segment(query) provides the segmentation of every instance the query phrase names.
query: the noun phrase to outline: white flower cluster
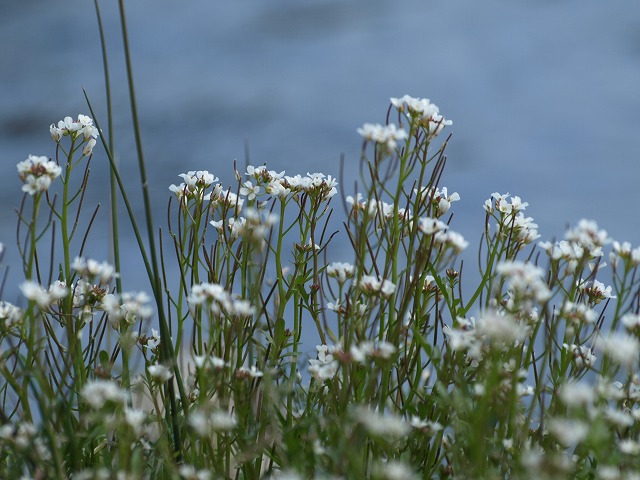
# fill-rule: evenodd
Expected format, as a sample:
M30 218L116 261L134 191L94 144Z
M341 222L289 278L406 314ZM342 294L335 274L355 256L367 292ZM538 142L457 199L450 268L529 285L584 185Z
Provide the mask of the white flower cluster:
M210 199L210 194L204 194L205 190L215 183L219 181L219 179L207 171L190 171L179 175L184 181L177 186L174 184L170 185L169 190L174 193L179 200L185 198L187 199L206 200Z
M317 359L310 359L308 370L312 377L318 381L321 382L334 378L338 370L339 364L333 357L334 347L331 348L326 345L316 345L317 355Z
M388 360L397 352L397 348L392 344L386 341L382 341L375 343L372 341L364 341L356 345L352 345L350 351L351 358L356 362L363 363L370 359L379 359Z
M25 281L19 286L22 293L27 299L35 302L40 309L45 309L57 304L60 299L64 298L68 295L69 291L64 282L58 281L54 282L47 290L35 281Z
M618 259L621 259L627 263L631 268L640 265L640 247L633 248L629 242L625 242L621 243L617 241L613 241L612 248L613 246L613 252L611 252L609 258L614 268L616 268L618 263Z
M451 126L453 122L444 118L439 112L439 107L426 98L415 98L408 95L405 95L399 98L390 98L391 104L400 112L408 111L412 118L416 118L419 125L426 129L428 141L435 137L443 130L445 126Z
M456 253L459 253L466 249L469 243L464 238L461 234L448 230L448 225L441 221L435 218L426 217L418 220L418 230L426 235L433 235L433 240L435 244L450 248Z
M382 297L387 298L394 294L396 290L396 285L392 282L386 279L380 280L377 276L365 275L359 280L359 286L362 291L369 294L380 294Z
M555 243L547 242L542 242L538 244L547 254L553 262L565 261L564 274L573 275L577 267L586 261L598 259L604 255L603 246L611 241L605 230L600 230L595 222L583 219L579 222L577 227L569 230L566 235L564 240ZM614 251L610 256L615 269L620 258L633 263L633 252L629 244L624 245L614 244ZM640 249L637 254L640 255Z
M107 262L101 262L91 259L86 259L79 257L75 257L72 267L77 273L88 281L95 282L100 285L108 285L112 280L118 276L113 266Z
M398 440L407 436L411 430L411 426L400 416L390 413L380 413L377 409L362 407L358 407L355 412L356 421L362 425L369 434L375 437L380 437L392 440Z
M53 180L61 175L61 168L53 161L44 156L39 156L29 155L27 159L17 164L18 174L23 183L22 190L32 196L38 193L43 192L48 190Z
M125 292L120 296L113 294L108 294L103 297L100 308L107 313L109 322L114 329L120 328L122 320L127 325L133 325L136 321L146 319L153 315L153 309L149 304L151 299L145 292Z
M106 403L113 403L124 407L127 404L128 398L126 391L117 386L114 382L100 379L96 379L85 384L80 393L83 399L94 409L101 409Z
M221 315L244 318L254 316L255 309L248 300L234 298L232 294L225 290L223 286L213 283L202 283L194 286L187 300L190 308L202 305L206 305L210 313L217 316Z
M444 326L443 332L446 336L448 348L452 350L465 352L467 362L472 366L476 367L482 359L487 348L502 350L521 344L528 338L530 331L529 327L513 316L499 310L491 309L484 312L477 320L473 317L467 318L457 318L453 329L448 325Z
M244 204L244 199L229 190L224 190L220 184L214 186L214 190L209 195L204 197L205 201L209 199L211 201L210 205L212 210L220 207L224 209L232 209L238 212L241 210Z
M326 267L326 272L329 277L336 278L339 284L345 284L346 280L352 278L355 274L355 269L354 265L348 263L342 262L333 262Z
M503 235L508 236L519 243L521 248L531 243L539 237L537 224L533 222L533 218L524 216L523 212L529 204L527 202L523 202L519 196L514 196L509 199L509 193L505 194L494 192L489 199L486 200L483 207L488 214L492 215L497 214L498 224L498 232Z
M602 336L597 337L595 345L596 349L602 352L613 361L618 364L626 367L630 369L637 369L640 358L640 342L636 337L620 332L615 332L606 337Z
M0 329L10 329L15 326L19 325L22 322L23 314L22 310L14 305L8 302L0 301Z
M148 369L149 374L156 382L161 383L165 383L173 377L173 373L170 368L161 364L158 363L148 366L147 371Z
M508 308L523 307L528 311L533 307L529 303L533 301L543 303L551 298L551 293L544 280L544 273L542 269L531 263L516 261L503 261L496 268L497 273L501 275L508 283L508 287L514 294L513 301L518 302L526 302L526 305L509 305Z
M215 221L210 221L211 225L222 234L222 238L229 244L233 244L240 236L250 241L257 242L263 242L265 236L268 231L277 221L277 215L271 213L265 214L254 208L248 208L245 212L246 217L230 217L227 221L226 232L223 220Z
M357 131L365 140L374 142L383 147L385 151L393 151L396 147L398 142L408 138L407 132L393 124L384 125L378 124L365 123L362 127L357 129Z
M394 218L394 205L385 202L381 200L377 200L373 198L368 201L364 200L361 193L357 193L355 197L351 196L347 196L345 200L351 207L351 215L357 218L360 212L366 212L370 216L376 216L377 220L382 224ZM413 218L410 210L403 208L398 208L397 218L402 221L409 221Z
M199 436L204 438L208 436L213 432L226 432L234 430L237 426L237 420L234 414L223 410L216 409L210 412L203 409L190 413L189 420L189 425L195 432Z
M606 286L601 282L597 280L582 281L582 279L579 283L579 290L586 298L590 305L594 305L598 304L604 300L618 298L614 295L612 295L612 286Z
M5 423L0 427L0 443L5 451L8 445L10 448L24 451L33 460L37 459L49 465L52 460L52 454L49 448L43 439L38 433L38 429L31 423L26 421L20 421L19 424ZM24 475L22 478L28 478Z
M597 358L593 353L592 349L583 345L579 345L563 343L563 348L572 355L572 359L575 365L578 369L589 368L593 367L595 365Z
M69 116L58 122L57 127L54 123L50 125L50 131L51 137L57 144L61 140L63 136L70 136L74 141L81 137L86 144L83 148L83 154L87 156L91 155L93 149L96 144L96 140L99 135L99 131L94 125L93 120L89 117L85 115L79 114L76 120Z
M456 192L449 194L447 187L438 188L426 186L420 189L414 189L414 194L416 195L418 204L428 203L432 205L432 214L435 218L439 218L448 212L453 202L460 200L460 195Z

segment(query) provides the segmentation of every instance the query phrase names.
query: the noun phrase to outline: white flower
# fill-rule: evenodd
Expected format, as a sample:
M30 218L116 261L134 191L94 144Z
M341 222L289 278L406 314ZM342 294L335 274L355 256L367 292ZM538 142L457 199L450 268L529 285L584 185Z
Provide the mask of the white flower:
M346 280L353 277L355 273L355 268L352 264L341 262L333 262L327 266L326 272L329 277L333 277L337 279L340 284L344 284Z
M330 349L327 345L316 345L317 355L317 359L309 359L310 366L308 368L309 373L318 381L323 382L332 378L336 375L339 366L337 361L333 358L333 348Z
M568 447L582 442L587 436L589 432L589 425L581 421L560 418L549 419L548 426L549 430L563 446Z
M432 235L438 232L444 231L448 228L447 224L437 219L433 218L426 217L424 218L420 218L418 222L418 229L426 235Z
M405 139L408 137L407 132L402 129L400 129L394 124L385 125L366 123L362 127L357 129L357 132L368 141L372 141L384 146L387 150L392 150L396 148L397 142Z
M381 293L383 297L387 298L391 296L396 290L396 286L390 281L386 279L381 281L377 277L368 275L364 275L360 280L359 285L361 290L367 293Z
M111 402L119 404L123 406L128 402L127 393L110 381L104 380L93 380L84 385L80 393L84 400L88 403L95 409L101 409L107 402Z
M476 323L476 331L478 335L488 337L490 341L508 345L522 342L527 337L528 329L511 316L494 311L488 311L481 316Z
M613 241L612 247L614 252L612 252L611 258L617 256L628 262L630 266L636 266L640 265L640 247L633 249L629 242L623 242L622 244L617 241ZM615 264L614 260L611 262Z
M212 429L218 431L230 431L234 429L237 425L237 421L236 416L225 411L220 410L216 410L212 412L209 418L209 423Z
M29 155L27 159L17 164L18 175L23 182L22 190L30 195L34 195L37 193L47 191L52 181L61 175L61 168L53 161L44 156L39 156Z
M148 371L152 378L160 383L164 383L174 376L173 375L172 371L167 367L161 364L156 364L148 367Z
M604 300L609 299L613 299L618 298L614 295L612 295L612 286L606 286L601 282L597 280L592 280L594 281L580 282L580 291L587 296L590 302L597 304Z
M47 290L34 281L25 281L20 286L21 291L26 298L30 300L35 301L39 308L43 309L55 304L62 298L63 298L68 294L68 290L63 282L55 282Z
M444 118L439 112L438 106L430 102L429 98L415 98L405 94L403 97L390 99L391 103L398 111L403 112L407 110L411 116L417 118L418 124L425 128L427 132L427 140L430 140L441 132L444 127L452 125L453 122Z
M403 418L392 414L382 414L377 411L370 408L360 407L356 412L356 418L359 423L363 425L369 434L379 437L396 439L400 439L410 434L411 426L406 423Z
M256 198L256 196L260 194L261 189L259 185L253 185L251 181L245 181L239 191L240 195L247 197L249 201L250 201Z
M596 361L596 357L590 348L583 346L579 346L574 344L568 345L570 344L563 343L563 348L572 354L574 362L578 368L590 367L594 366Z
M243 367L239 368L236 372L236 376L240 378L260 378L264 376L264 373L258 369L255 365L252 365L250 369Z
M593 387L582 380L582 382L570 382L562 385L559 391L559 397L567 406L576 407L587 407L593 404L595 397L595 393Z
M4 323L4 328L10 328L22 322L22 317L23 313L21 309L8 302L2 301L0 303L0 322Z
M595 346L613 361L630 369L637 367L640 353L640 341L636 338L624 333L615 332L606 337L601 336L596 339Z

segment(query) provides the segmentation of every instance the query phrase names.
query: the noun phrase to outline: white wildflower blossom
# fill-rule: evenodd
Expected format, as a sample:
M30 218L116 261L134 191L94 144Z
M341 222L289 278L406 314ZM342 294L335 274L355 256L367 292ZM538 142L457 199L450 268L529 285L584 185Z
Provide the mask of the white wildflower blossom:
M136 321L150 318L153 314L153 309L149 304L151 299L145 292L125 292L121 295L107 294L103 296L100 308L106 312L109 322L114 329L120 328L122 320L128 325L133 325Z
M242 185L239 190L239 194L245 197L250 201L255 199L261 192L261 188L259 185L255 185L250 181L245 181Z
M589 254L590 258L599 257L603 255L602 247L611 241L606 231L600 229L595 221L582 219L578 223L577 227L570 229L565 236L566 240L576 244L583 248Z
M623 453L629 455L640 455L640 444L636 441L629 439L622 439L618 441L618 449Z
M215 183L219 181L219 179L209 172L205 170L201 171L190 171L179 175L184 181L178 185L173 184L169 186L169 190L174 193L179 200L183 198L201 200L207 200L210 198L210 194L205 194L205 190Z
M443 222L437 219L433 218L426 217L418 219L418 229L426 235L430 235L447 230L448 226Z
M634 267L640 265L640 247L632 248L632 246L629 242L625 242L621 243L617 241L613 241L612 245L613 251L610 255L610 260L615 267L617 264L617 259L620 258L626 262L627 262L629 266Z
M309 359L309 364L308 371L315 379L321 382L334 378L337 372L339 365L337 361L334 358L333 354L334 348L330 348L326 345L316 345L317 355L317 359Z
M112 280L118 276L115 270L115 267L107 262L101 262L91 259L85 259L80 257L76 257L71 267L80 275L87 278L89 280L97 280L97 283L101 285L108 285Z
M18 175L23 182L22 190L30 195L34 195L48 190L53 180L60 176L62 170L55 162L50 160L44 156L39 156L29 155L27 159L17 164Z
M58 281L54 282L48 289L45 289L36 282L32 281L25 281L20 286L21 292L26 298L35 302L39 308L44 309L56 304L61 299L67 296L69 292L64 282Z
M164 383L173 377L173 373L170 368L164 365L160 364L155 364L148 367L148 371L151 377L155 380L160 383Z
M470 242L466 241L462 235L456 232L452 231L440 231L434 234L433 240L436 245L441 245L446 248L450 248L456 253L460 253L468 247L469 243Z
M379 293L384 297L387 298L394 294L396 290L396 286L390 281L385 279L381 280L374 276L368 275L364 275L359 282L359 286L362 291L366 293L376 294Z
M527 202L523 202L519 196L512 196L509 201L510 194L501 194L497 192L494 192L489 199L485 201L484 206L485 211L491 214L495 212L498 212L504 216L509 216L514 219L518 212L524 211L529 204Z
M211 204L211 208L214 209L217 207L225 207L231 209L241 210L244 204L244 199L229 190L215 189L210 196Z
M518 298L531 299L543 303L551 297L551 293L543 278L544 273L542 269L528 262L512 261L504 261L497 265L496 271L503 277L508 280L508 286L515 294Z
M368 141L373 141L383 146L388 150L392 150L396 148L398 142L407 138L407 132L393 124L385 125L366 123L362 127L357 129L357 132Z
M432 213L435 218L439 218L448 212L453 202L460 200L460 195L456 192L449 194L446 186L441 189L429 186L426 186L421 189L414 189L414 194L416 195L418 203L422 203L429 202L432 206Z
M395 439L400 439L406 436L410 433L411 427L403 418L389 413L383 414L370 408L361 407L356 410L356 418L358 422L364 426L368 433L374 436Z
M202 305L206 305L210 313L214 315L225 315L231 317L237 317L244 318L253 316L255 313L255 309L248 300L235 298L231 293L226 291L221 285L213 283L202 283L193 286L191 293L187 299L190 308Z
M397 348L388 342L382 341L375 343L371 341L364 341L356 345L351 345L350 354L354 361L362 363L369 359L379 358L384 360L389 359L397 352Z
M629 413L625 411L620 410L610 406L604 411L604 416L609 422L618 427L623 428L631 427L635 422L634 417Z
M613 361L618 364L626 367L630 369L637 367L640 356L640 342L636 337L620 332L612 332L608 337L600 336L596 339L595 346Z
M0 301L0 322L4 328L10 329L11 328L18 325L22 322L23 314L22 310L14 305L8 302Z
M494 311L486 311L476 322L476 331L479 336L488 338L491 343L495 343L507 345L519 344L526 339L528 332L528 328L524 325L520 324L516 319L509 315Z
M559 391L559 397L565 405L572 407L579 407L586 408L592 405L596 399L596 395L593 386L590 385L583 381L578 382L569 382L562 385Z
M141 436L143 432L144 423L147 416L145 412L141 410L125 407L124 411L124 415L125 422L134 432L137 437Z
M399 98L391 98L390 100L393 106L400 112L407 112L413 117L417 119L417 123L425 129L427 133L427 139L428 141L435 137L443 130L445 126L450 126L453 122L444 118L439 112L439 108L427 98L415 98L408 95L405 95Z
M96 144L96 140L99 135L99 131L94 124L93 119L85 115L79 114L76 120L69 116L60 121L56 124L50 124L50 131L51 137L57 144L61 140L63 136L70 136L74 141L79 139L86 142L82 152L86 156L91 155L93 148Z
M213 430L218 431L230 431L236 428L237 424L237 420L234 414L231 414L226 411L220 410L214 410L209 417L209 424Z
M581 303L574 303L567 300L563 305L561 311L561 315L570 322L575 325L592 324L598 319L598 313L585 304Z
M80 392L83 399L94 409L101 409L108 401L123 406L125 406L128 400L127 393L111 381L103 380L95 380L87 382Z
M629 332L636 331L640 331L640 314L626 313L620 320L622 324Z
M586 367L591 368L595 365L597 358L593 353L592 349L582 345L580 346L573 344L570 345L565 343L564 342L563 347L566 350L572 355L573 361L577 368L581 369Z
M264 376L264 372L260 370L253 364L250 368L244 367L239 368L236 372L236 377L241 378L260 378Z
M344 284L346 280L353 277L355 273L355 268L352 264L341 262L333 262L327 266L326 272L329 277L337 278L339 284Z
M561 418L553 418L548 421L548 428L551 433L562 445L566 447L578 444L587 438L589 431L589 426L587 423L577 420Z
M589 281L582 281L582 279L579 283L580 287L579 288L581 293L585 294L590 302L594 304L598 304L604 300L609 299L613 299L618 298L614 295L612 295L612 286L606 286L601 282L597 280Z

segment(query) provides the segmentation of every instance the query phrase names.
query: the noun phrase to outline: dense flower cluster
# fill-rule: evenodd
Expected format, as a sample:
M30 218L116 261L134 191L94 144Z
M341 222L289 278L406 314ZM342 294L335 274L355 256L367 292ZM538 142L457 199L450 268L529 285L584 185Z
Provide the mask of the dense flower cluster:
M61 172L61 168L54 162L43 156L39 156L29 155L27 159L17 164L17 168L20 179L23 181L22 191L32 195L49 190L52 180L60 176Z
M92 154L93 149L96 144L96 140L99 135L99 131L94 124L93 119L85 115L79 114L76 121L70 115L61 120L57 124L50 124L50 130L51 138L57 143L61 141L62 137L70 136L74 142L80 139L86 144L83 148L83 155L88 156Z

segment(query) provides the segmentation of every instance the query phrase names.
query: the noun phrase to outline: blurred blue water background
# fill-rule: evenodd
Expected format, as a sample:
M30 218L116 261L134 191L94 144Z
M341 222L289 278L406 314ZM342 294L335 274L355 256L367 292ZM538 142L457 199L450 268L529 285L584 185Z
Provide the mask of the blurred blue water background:
M454 123L443 185L461 194L452 226L472 243L468 257L472 260L484 221L483 202L494 191L519 195L531 204L526 213L536 218L543 240L562 237L566 225L582 218L596 219L614 238L640 245L640 161L640 3L636 0L470 0L448 1L406 0L238 0L231 2L211 0L139 0L126 2L134 69L157 226L165 225L168 185L179 182L178 173L204 168L230 182L234 158L243 164L248 140L251 162L293 174L319 171L338 176L340 154L345 154L345 176L351 192L357 169L361 140L354 130L365 122L383 122L390 96L429 96ZM54 155L47 126L67 115L88 113L82 92L83 86L105 121L102 63L93 1L0 0L0 240L7 245L14 286L22 277L15 259L15 210L22 194L14 165L29 154ZM102 2L110 50L117 124L116 154L128 185L135 189L137 173L122 55L116 2ZM101 202L104 208L88 249L94 258L106 259L107 199L107 162L99 148L93 160L89 205ZM139 288L144 276L138 257L132 253L127 263L125 288ZM135 252L131 232L123 229L125 251ZM348 260L336 246L336 260Z

